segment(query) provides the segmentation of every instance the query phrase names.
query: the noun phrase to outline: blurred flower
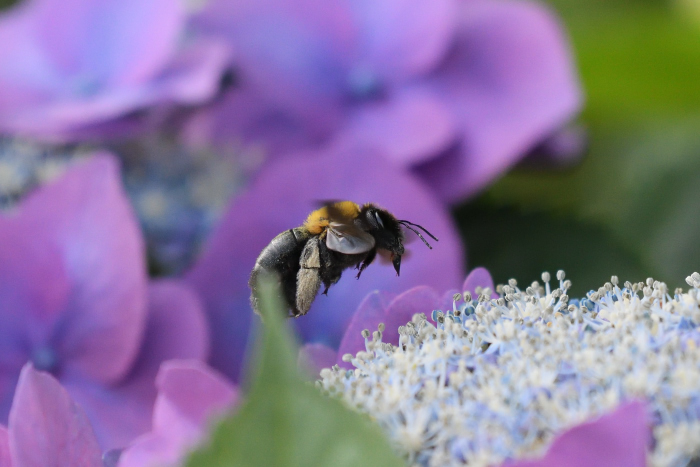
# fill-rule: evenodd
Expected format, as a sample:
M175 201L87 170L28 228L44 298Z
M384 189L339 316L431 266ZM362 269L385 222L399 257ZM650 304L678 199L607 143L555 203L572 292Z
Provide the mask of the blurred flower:
M307 215L325 199L349 199L360 203L375 202L401 217L423 225L440 239L431 251L419 242L409 246L401 276L397 277L390 265L381 266L379 260L366 270L358 282L347 276L331 288L327 296L319 296L308 314L294 321L304 342L320 342L336 348L353 311L365 295L374 290L395 292L423 284L442 289L457 282L462 275L463 250L448 211L422 184L373 151L339 145L324 152L300 153L291 158L274 161L263 169L250 188L234 201L225 217L213 234L201 258L187 277L205 302L209 317L213 348L210 363L236 381L238 377L253 315L249 302L248 277L260 252L279 233L302 224Z
M126 115L153 105L170 102L185 104L198 104L210 98L218 89L219 81L228 60L227 47L208 39L184 38L187 13L179 0L105 0L97 2L90 0L27 0L0 16L0 101L0 133L18 134L43 139L71 139L98 132L103 124L113 123Z
M72 165L90 155L93 151L81 147L73 148L49 148L44 145L17 138L0 137L0 209L11 209L29 192L61 175Z
M545 7L533 2L500 0L407 0L327 2L323 0L214 0L197 19L199 30L217 37L225 36L236 49L236 87L225 100L194 119L190 131L198 140L259 145L274 155L333 141L359 143L376 148L401 167L414 169L445 199L453 201L477 192L574 116L582 102L579 87L565 37L556 19Z
M235 158L202 149L187 148L168 138L156 137L145 141L141 144L123 148L125 188L132 201L144 232L151 270L163 275L178 274L191 265L205 240L225 211L232 196L240 190L245 177Z
M163 364L158 374L156 381L158 392L153 414L153 427L151 432L140 437L127 449L122 453L118 467L159 467L179 465L189 451L202 441L213 419L222 415L236 405L238 400L238 390L221 376L199 361L168 361Z
M10 414L8 430L0 427L0 464L4 467L35 467L58 466L103 467L102 454L95 435L85 414L56 379L46 372L38 371L29 363L22 368Z
M148 283L142 241L135 218L122 190L115 161L109 155L99 154L71 169L61 178L36 190L0 219L0 351L0 416L6 420L20 369L29 361L37 368L55 376L87 413L103 448L123 447L135 436L148 430L150 409L155 398L154 378L161 362L170 358L206 358L208 346L206 323L198 299L185 284L172 279Z
M451 309L432 311L432 324L423 313L415 313L406 324L398 327L398 345L383 342L389 331L382 322L374 333L363 329L364 350L341 357L356 368L350 371L336 366L322 371L319 386L359 410L367 412L383 427L411 465L491 465L544 453L558 432L611 410L627 400L642 400L648 405L649 423L642 409L628 407L597 424L572 430L556 443L541 463L523 465L557 465L563 450L574 454L587 439L591 444L602 437L626 442L631 451L600 452L601 444L588 446L593 452L577 456L582 465L601 465L592 459L604 456L608 465L644 466L648 423L653 426L654 441L649 460L652 466L684 465L700 452L700 397L696 389L700 383L700 274L695 273L686 280L693 287L686 293L677 288L671 297L666 284L654 280L621 286L616 276L581 300L568 299L571 283L561 271L557 273L558 287L552 288L549 273L543 273L544 286L536 281L522 290L514 279L497 288L500 297L491 299L484 290L479 296L455 294ZM394 314L407 315L396 307L381 318L395 326ZM625 465L616 461L630 453Z

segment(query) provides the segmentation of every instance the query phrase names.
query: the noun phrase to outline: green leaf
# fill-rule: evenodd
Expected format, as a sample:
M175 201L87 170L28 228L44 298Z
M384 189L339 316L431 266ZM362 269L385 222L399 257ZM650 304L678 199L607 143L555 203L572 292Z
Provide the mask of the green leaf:
M280 304L270 284L262 284L261 302L265 323L259 330L257 374L244 403L235 415L223 421L214 431L209 445L192 454L187 465L191 467L268 466L282 467L323 466L403 466L404 462L394 453L380 428L366 418L344 406L340 401L324 396L297 374L297 349L288 326L283 322Z

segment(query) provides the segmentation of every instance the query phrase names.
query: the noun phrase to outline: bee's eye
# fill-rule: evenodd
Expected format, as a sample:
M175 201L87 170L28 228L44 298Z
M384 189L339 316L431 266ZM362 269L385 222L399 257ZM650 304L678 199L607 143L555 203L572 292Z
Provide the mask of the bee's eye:
M384 228L384 226L380 216L379 217L379 213L376 211L374 212L375 218L377 223L380 228Z

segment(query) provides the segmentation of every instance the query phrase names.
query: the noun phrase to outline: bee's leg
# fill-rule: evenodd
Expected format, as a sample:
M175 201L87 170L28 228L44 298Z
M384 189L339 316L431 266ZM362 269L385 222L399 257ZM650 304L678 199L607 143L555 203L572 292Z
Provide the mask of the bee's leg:
M377 251L375 247L367 253L367 255L361 263L362 264L358 263L359 269L359 270L356 277L358 280L363 271L372 263L376 256Z
M332 253L326 246L325 242L321 241L319 245L322 266L320 276L325 287L322 293L326 296L330 287L339 281L341 277L343 268Z
M331 285L335 284L331 282L325 282L324 280L324 286L325 284L324 290L322 293L323 295L327 295L328 293L328 291Z
M297 274L296 300L294 314L298 316L306 314L309 310L321 285L321 281L320 272L321 264L319 248L319 240L316 238L311 238L306 244L302 252L300 260L300 268Z

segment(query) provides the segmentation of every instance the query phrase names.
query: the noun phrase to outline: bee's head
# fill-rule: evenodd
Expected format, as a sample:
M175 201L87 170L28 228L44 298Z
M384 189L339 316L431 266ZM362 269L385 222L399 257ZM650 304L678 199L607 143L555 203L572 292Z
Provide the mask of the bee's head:
M417 229L420 229L436 241L439 240L420 225L404 220L398 220L391 213L372 204L368 204L363 207L361 216L368 232L375 238L377 248L389 251L391 254L392 263L398 276L400 272L401 257L405 252L403 244L404 236L402 228L405 228L417 234L427 247L433 248L425 239Z

